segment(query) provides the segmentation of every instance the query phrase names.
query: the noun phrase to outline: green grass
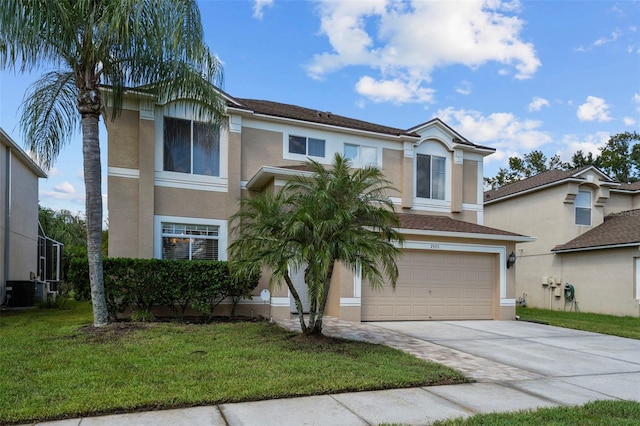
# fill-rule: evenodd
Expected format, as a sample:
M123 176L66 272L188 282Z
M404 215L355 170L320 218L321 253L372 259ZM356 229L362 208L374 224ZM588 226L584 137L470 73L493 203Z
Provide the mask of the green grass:
M90 333L82 331L92 321L90 305L71 302L66 310L57 309L2 312L0 316L0 396L0 424L108 413L317 394L455 383L466 381L460 373L438 364L426 362L386 346L334 339L306 340L277 326L261 322L201 324L156 323L150 324L117 323Z
M604 400L591 402L582 406L572 407L543 408L536 411L523 411L512 413L495 413L478 415L465 419L455 419L434 422L432 426L510 426L514 425L523 426L545 426L574 425L585 426L596 425L600 426L613 425L620 426L640 424L640 403L628 401L614 401Z
M521 320L530 320L544 322L550 325L617 336L635 339L640 339L640 317L631 317L627 316L623 317L590 313L558 311L530 308L517 307L517 315L519 315Z

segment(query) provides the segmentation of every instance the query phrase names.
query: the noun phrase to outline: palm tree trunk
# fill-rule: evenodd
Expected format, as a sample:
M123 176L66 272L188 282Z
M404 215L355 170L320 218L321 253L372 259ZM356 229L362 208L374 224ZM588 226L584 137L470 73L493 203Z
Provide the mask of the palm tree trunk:
M87 241L91 295L94 318L94 326L98 327L108 324L108 313L105 296L103 280L102 241L102 198L100 148L98 133L99 114L93 113L83 113L81 123L83 139L83 151L84 175L86 198L86 211Z
M318 335L322 335L323 317L327 302L328 298L328 294L330 287L335 261L331 261L329 268L328 273L323 283L323 287L322 292L320 296L321 298L319 302L318 307L317 317L314 322L309 324L310 330L309 334Z
M307 334L308 330L304 320L304 309L302 304L298 293L290 278L289 274L286 274L284 278L289 290L293 296L295 305L298 312L300 325L302 333Z

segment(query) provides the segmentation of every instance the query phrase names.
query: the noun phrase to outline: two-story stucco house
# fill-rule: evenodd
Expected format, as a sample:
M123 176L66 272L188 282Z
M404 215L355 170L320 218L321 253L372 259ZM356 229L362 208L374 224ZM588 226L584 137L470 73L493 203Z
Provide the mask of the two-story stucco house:
M22 287L22 283L14 289L10 283L15 281L28 282L35 280L38 269L38 188L39 178L47 178L46 174L9 136L5 131L0 128L0 304L11 303L7 298L7 286L10 294L18 304L23 305L22 296L22 290L27 291L27 286ZM24 304L33 304L33 293L29 302ZM35 282L30 288L32 293L35 288Z
M108 123L108 188L110 224L109 256L123 257L226 260L229 241L229 218L238 208L240 199L254 191L278 190L291 176L305 173L304 162L309 158L328 165L337 151L352 159L355 167L370 164L378 165L399 191L390 195L396 206L406 240L399 263L400 275L397 287L376 292L364 285L356 272L340 267L334 273L326 314L348 320L510 319L515 317L514 272L505 266L507 257L515 248L515 243L530 240L522 235L483 226L483 158L495 150L471 142L437 118L408 129L399 129L353 119L322 111L262 100L238 99L226 95L228 126L215 131L194 120L180 102L159 103L152 97L127 100L122 114L116 121ZM273 289L267 308L274 318L288 317L293 310L286 286ZM256 296L253 301L243 301L240 308L263 315L263 301ZM256 291L257 296L267 285L268 279L264 276ZM305 286L296 275L296 285Z
M485 193L485 224L535 236L537 241L517 245L516 286L518 297L524 297L528 306L558 310L578 309L583 311L619 315L640 316L640 183L621 184L612 180L594 166L589 166L569 171L551 170ZM574 301L565 299L564 288L568 284L573 286Z

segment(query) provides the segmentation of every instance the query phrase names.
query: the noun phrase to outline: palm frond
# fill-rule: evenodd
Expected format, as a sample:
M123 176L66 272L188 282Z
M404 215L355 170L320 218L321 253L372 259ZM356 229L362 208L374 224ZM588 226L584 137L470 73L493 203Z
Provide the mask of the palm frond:
M72 136L78 129L80 117L76 108L76 90L73 73L53 71L45 74L32 85L24 98L20 123L26 134L27 147L35 156L37 161L45 167L49 168L63 146L67 144Z

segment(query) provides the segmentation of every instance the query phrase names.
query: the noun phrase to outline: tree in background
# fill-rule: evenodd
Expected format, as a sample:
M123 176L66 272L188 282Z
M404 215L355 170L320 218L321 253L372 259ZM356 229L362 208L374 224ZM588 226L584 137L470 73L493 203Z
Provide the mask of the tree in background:
M369 166L351 171L352 163L337 153L330 168L312 160L307 163L313 176L299 176L275 194L265 190L255 197L244 199L238 213L231 219L237 239L229 248L232 271L253 273L266 266L272 270L272 283L285 282L294 299L303 333L310 335L322 335L322 324L334 268L337 263L361 273L362 279L374 288L382 287L386 277L394 287L399 272L395 261L400 252L394 243L402 241L402 235L393 228L398 226L398 220L388 193L393 189L378 167ZM309 300L309 317L307 326L304 319L303 305L291 279L290 270L304 270L304 280L307 285Z
M559 155L555 155L549 159L538 149L522 157L509 157L509 168L500 168L497 175L491 178L484 178L485 185L495 189L507 184L536 175L549 170L570 170L592 165L598 168L615 181L626 183L634 182L640 180L640 135L636 132L623 132L610 137L606 145L600 148L600 156L595 156L590 152L586 154L581 150L573 154L571 162L567 163L561 161Z
M61 266L63 277L67 276L68 267L72 258L87 258L87 237L86 224L81 214L74 214L69 211L64 209L56 211L52 209L39 206L39 221L46 236L64 244Z
M601 153L598 159L599 167L611 178L619 182L626 183L635 182L640 180L640 134L633 132L624 132L612 136L604 147L600 148Z
M224 105L215 87L221 80L222 72L220 63L205 44L197 0L4 0L0 9L0 68L24 71L46 68L56 68L45 73L28 91L22 110L21 125L24 131L26 145L43 167L50 167L60 151L80 126L82 134L86 208L87 244L90 274L91 295L95 327L109 323L104 291L102 265L102 207L100 154L98 124L100 117L105 115L106 107L103 92L108 85L111 99L112 119L120 113L126 88L143 86L161 102L177 98L190 98L196 117L213 124L223 124Z
M559 155L555 155L548 159L540 150L535 150L525 155L521 158L516 156L508 158L509 168L500 168L497 175L492 178L484 178L485 185L489 186L493 189L503 186L509 183L515 182L541 173L552 169L565 170L571 168L570 164L561 161Z

